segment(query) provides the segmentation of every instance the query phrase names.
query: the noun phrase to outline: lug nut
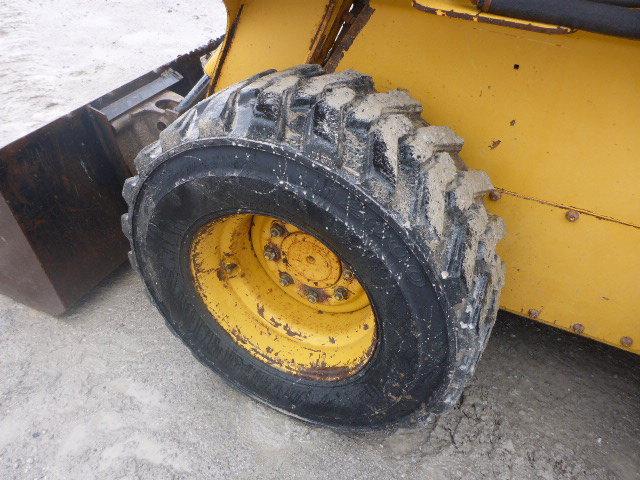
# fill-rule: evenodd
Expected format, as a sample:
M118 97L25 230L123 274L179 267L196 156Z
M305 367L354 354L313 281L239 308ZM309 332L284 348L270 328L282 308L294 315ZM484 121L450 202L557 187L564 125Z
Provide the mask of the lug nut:
M288 273L284 272L280 272L280 285L284 287L288 286L293 284L294 282L293 278Z
M633 345L633 340L631 337L627 336L623 336L620 341L623 346L629 348Z
M349 292L346 288L342 287L337 287L334 292L334 296L337 300L342 301L347 300L349 296Z
M578 211L574 210L568 210L565 215L566 219L570 222L574 222L578 220L580 216L580 214Z
M269 244L265 246L264 252L264 256L267 260L274 261L278 261L280 258L280 252L278 248L270 244Z
M306 292L306 297L309 302L313 303L317 303L319 299L319 297L318 293L312 290L310 290Z
M272 237L278 237L283 236L287 233L286 229L282 225L278 223L274 223L271 228L270 233Z
M583 324L579 323L576 323L571 326L573 332L580 335L584 333L585 328Z
M235 263L228 263L230 264L225 264L225 266L224 267L226 272L232 272L239 266Z
M489 199L493 201L497 201L501 199L502 195L502 192L498 190L492 190L489 194Z

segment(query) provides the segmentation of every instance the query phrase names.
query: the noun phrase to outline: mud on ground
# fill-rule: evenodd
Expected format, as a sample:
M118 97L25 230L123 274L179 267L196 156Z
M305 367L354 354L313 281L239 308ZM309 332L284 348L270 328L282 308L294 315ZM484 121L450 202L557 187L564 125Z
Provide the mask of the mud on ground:
M0 479L44 478L53 479L122 478L304 479L308 478L393 479L638 479L640 443L640 364L637 357L511 315L501 314L472 384L468 387L459 408L439 418L428 418L414 427L393 432L345 433L307 425L271 410L238 393L193 358L184 345L168 331L158 313L147 300L142 283L128 267L123 267L68 316L57 320L0 297Z
M147 301L141 281L124 266L68 316L56 320L0 296L0 479L166 478L261 479L317 478L516 479L640 479L640 358L506 314L500 316L473 383L468 387L459 408L439 418L428 418L414 428L390 432L347 434L306 425L265 408L233 390L194 359L185 347L167 330L159 314ZM225 19L219 2L154 0L5 0L0 3L0 145L7 142L202 43L222 32Z

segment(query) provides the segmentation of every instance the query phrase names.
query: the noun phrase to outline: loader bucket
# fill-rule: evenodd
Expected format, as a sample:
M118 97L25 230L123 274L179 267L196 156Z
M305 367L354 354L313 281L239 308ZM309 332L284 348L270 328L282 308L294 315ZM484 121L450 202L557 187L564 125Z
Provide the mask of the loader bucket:
M140 149L156 140L160 131L178 115L172 109L202 76L201 57L213 51L220 43L218 39L130 82L0 149L0 292L46 313L60 315L127 259L128 244L121 231L120 216L127 210L121 193L124 180L134 172L133 159Z

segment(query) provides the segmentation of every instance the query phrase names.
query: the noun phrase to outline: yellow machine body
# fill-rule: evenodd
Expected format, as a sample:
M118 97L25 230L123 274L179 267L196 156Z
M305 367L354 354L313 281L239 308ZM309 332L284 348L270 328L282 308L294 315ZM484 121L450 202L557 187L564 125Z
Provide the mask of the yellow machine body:
M503 309L640 354L640 73L640 42L481 13L464 0L373 0L360 12L350 12L351 2L319 0L226 0L229 18L228 36L207 68L213 79L213 92L269 68L282 69L306 62L322 63L330 70L354 69L371 75L380 91L403 88L424 105L424 117L432 124L450 126L466 140L462 155L469 167L487 171L497 188L486 206L505 220L509 233L498 249L507 266L507 282L500 301Z

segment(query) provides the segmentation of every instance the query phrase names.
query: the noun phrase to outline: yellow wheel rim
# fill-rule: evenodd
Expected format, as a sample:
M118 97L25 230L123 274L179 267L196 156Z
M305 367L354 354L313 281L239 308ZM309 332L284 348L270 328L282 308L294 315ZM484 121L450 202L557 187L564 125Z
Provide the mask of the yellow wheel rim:
M290 224L271 217L248 214L236 214L210 223L201 228L195 236L190 251L191 269L196 288L209 311L235 343L263 362L287 373L314 380L335 381L351 376L361 369L372 356L376 343L376 320L367 294L350 269L335 253L315 237Z

